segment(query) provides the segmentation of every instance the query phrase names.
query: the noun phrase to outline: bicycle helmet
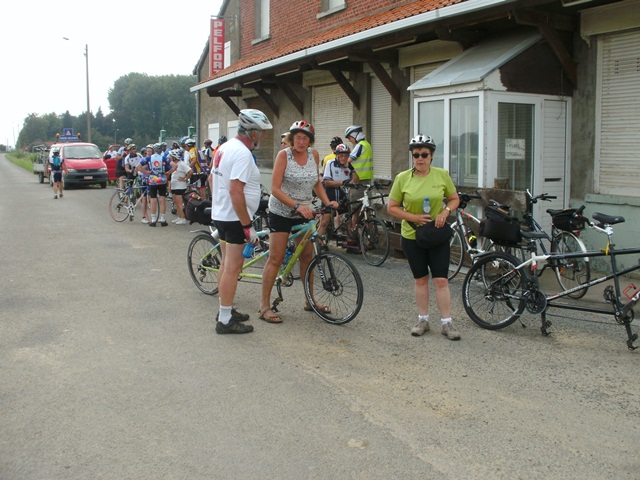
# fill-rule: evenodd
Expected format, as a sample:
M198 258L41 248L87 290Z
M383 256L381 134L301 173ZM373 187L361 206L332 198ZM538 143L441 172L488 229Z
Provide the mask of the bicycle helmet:
M240 111L238 118L238 126L240 130L248 131L255 130L259 131L272 129L272 126L265 114L259 110L255 109L244 109Z
M204 145L207 146L211 146L213 142L212 141L211 139L207 139L204 141Z
M224 136L220 136L218 140L218 145L221 145L227 142L227 137L223 135Z
M181 160L182 158L182 152L179 150L175 149L170 151L169 155L173 158L177 160Z
M184 137L181 137L180 142L179 140L180 145L184 145L186 141L190 137L186 136L182 136Z
M175 140L172 144L172 149L175 149L180 147L180 144L177 142Z
M126 138L124 142L126 146L129 145L133 144L133 140L130 138Z
M343 144L343 140L340 137L336 136L332 138L329 145L330 145L331 149L335 149L338 145Z
M157 143L153 145L153 149L156 151L161 151L162 147L161 143Z
M132 149L137 149L136 145L133 143L132 143L128 145L130 151Z
M360 141L364 139L364 135L362 131L364 127L357 125L353 125L348 127L345 131L345 136L346 138L353 137L356 141Z
M411 139L409 146L410 151L412 148L423 147L429 148L434 153L436 149L436 144L430 136L419 134Z
M351 151L349 147L345 144L340 144L335 147L335 154L336 156L340 154L349 154Z
M192 146L196 144L195 140L191 138L187 138L184 143L188 146Z
M291 126L289 131L292 136L296 133L301 132L307 135L313 142L315 138L315 132L314 128L310 123L305 120L301 120L294 122Z

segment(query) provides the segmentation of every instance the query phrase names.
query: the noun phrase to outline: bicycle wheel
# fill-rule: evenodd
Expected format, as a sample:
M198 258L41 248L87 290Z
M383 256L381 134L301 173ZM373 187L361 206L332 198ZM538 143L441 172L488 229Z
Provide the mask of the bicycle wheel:
M371 218L363 221L359 228L360 249L364 258L370 265L379 266L383 264L389 256L390 250L390 237L387 226L382 220L375 218Z
M187 258L188 267L191 278L199 290L208 295L215 295L218 291L218 272L221 262L221 254L220 249L209 234L201 233L193 238L188 247Z
M527 275L523 270L514 270L520 262L514 257L503 253L494 253L481 257L470 269L466 276L462 287L464 308L471 319L482 328L493 330L501 329L513 323L521 314L525 307L525 303L523 287L526 283Z
M450 252L449 267L448 280L452 280L459 272L463 263L465 252L465 247L460 230L457 224L452 225L453 234L450 240Z
M575 258L557 259L552 266L555 272L560 287L564 290L568 290L577 287L590 281L590 264L588 256L581 258ZM588 252L583 242L571 232L561 231L555 237L553 253L575 253ZM589 288L584 288L567 295L575 299L583 298Z
M324 252L317 255L311 262L304 276L304 285L306 298L316 314L325 321L332 324L346 324L355 318L363 305L363 287L361 277L353 264L346 258L338 253L330 252ZM316 305L328 306L329 312L317 308Z
M109 212L111 216L114 220L118 222L122 222L126 220L129 216L129 209L130 199L129 195L125 194L120 191L115 191L110 200L109 207Z

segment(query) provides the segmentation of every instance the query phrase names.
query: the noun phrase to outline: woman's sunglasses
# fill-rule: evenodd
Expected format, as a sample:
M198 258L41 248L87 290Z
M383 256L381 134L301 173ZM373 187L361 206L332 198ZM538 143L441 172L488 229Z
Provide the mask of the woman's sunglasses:
M430 155L430 153L413 153L412 156L416 159L420 157L427 159Z

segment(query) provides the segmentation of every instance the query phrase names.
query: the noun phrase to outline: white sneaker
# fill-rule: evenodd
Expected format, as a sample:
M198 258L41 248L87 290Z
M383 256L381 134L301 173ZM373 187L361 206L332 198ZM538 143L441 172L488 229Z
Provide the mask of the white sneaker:
M149 222L147 218L145 217L143 217L141 221L144 224L148 224Z
M419 320L417 324L411 329L411 335L414 336L421 336L430 329L430 326L427 320Z
M177 222L181 219L178 217L177 217L173 219L172 219L171 223L179 223Z
M176 225L181 225L186 224L188 223L186 219L182 218L180 219L176 222L175 221Z

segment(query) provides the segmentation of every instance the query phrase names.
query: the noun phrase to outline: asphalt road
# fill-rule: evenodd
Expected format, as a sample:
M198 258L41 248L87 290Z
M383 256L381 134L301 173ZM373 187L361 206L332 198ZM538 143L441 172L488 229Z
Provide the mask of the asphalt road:
M149 227L138 222L115 223L106 209L112 189L91 188L66 191L63 199L54 200L50 189L0 155L0 429L0 479L535 479L639 479L638 447L640 443L640 351L628 352L621 326L581 321L598 319L580 313L571 318L554 318L551 337L540 336L536 317L526 317L527 329L514 325L497 333L477 328L464 314L460 299L461 278L452 282L455 318L463 340L451 343L435 329L419 339L409 335L415 318L412 280L405 262L393 259L377 269L352 256L365 282L365 305L356 320L344 326L327 325L312 313L304 312L301 282L284 290L283 325L271 325L254 319L255 333L239 336L219 336L213 330L218 298L201 294L191 282L185 265L191 226ZM260 286L241 282L235 306L256 316Z

